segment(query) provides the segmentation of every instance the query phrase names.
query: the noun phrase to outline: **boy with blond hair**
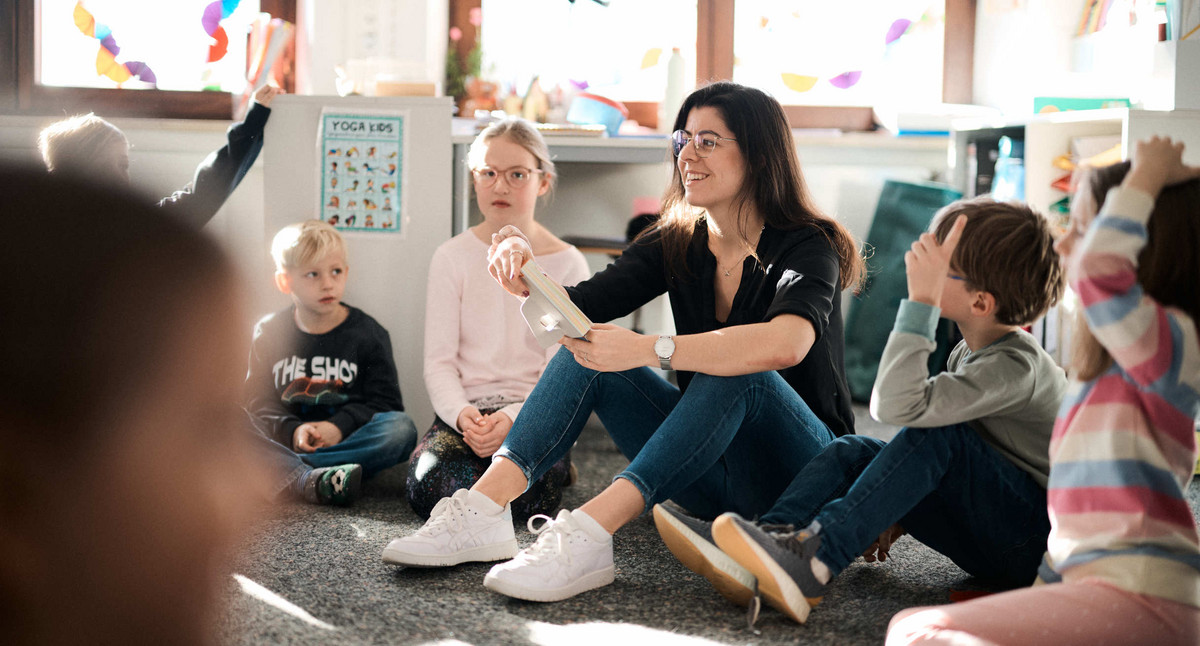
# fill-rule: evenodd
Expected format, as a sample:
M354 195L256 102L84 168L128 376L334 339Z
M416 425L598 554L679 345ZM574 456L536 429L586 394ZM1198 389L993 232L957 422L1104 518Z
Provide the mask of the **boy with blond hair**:
M855 434L838 438L805 466L772 508L757 523L727 512L708 525L659 506L654 513L665 542L685 564L709 578L728 597L746 602L758 591L775 607L802 624L830 581L861 553L868 561L885 560L893 540L905 532L951 559L970 574L1008 586L1026 585L1034 580L1050 527L1045 509L1049 442L1055 418L1067 385L1065 373L1022 327L1039 318L1061 295L1063 280L1050 223L1027 206L982 199L958 201L937 213L930 233L922 234L905 257L909 297L902 302L882 358L871 401L871 415L881 422L905 426L889 443ZM930 377L927 366L939 315L955 322L964 338L950 354L947 371Z
M341 301L349 271L344 240L333 227L317 219L282 228L272 241L276 287L294 301L291 307L261 319L254 330L246 382L246 408L256 429L269 441L269 451L283 476L280 489L289 489L313 503L349 504L359 495L360 480L405 460L416 444L416 428L404 411L389 333L369 315Z
M252 103L244 121L231 125L226 134L226 144L206 157L196 169L193 179L188 185L158 203L160 209L196 228L202 227L210 221L235 190L256 160L263 146L265 126L271 112L270 103L282 90L271 86L264 86L255 92ZM39 133L38 148L48 171L56 175L75 175L99 184L118 187L130 185L130 144L125 134L116 126L92 113L67 118L47 126Z

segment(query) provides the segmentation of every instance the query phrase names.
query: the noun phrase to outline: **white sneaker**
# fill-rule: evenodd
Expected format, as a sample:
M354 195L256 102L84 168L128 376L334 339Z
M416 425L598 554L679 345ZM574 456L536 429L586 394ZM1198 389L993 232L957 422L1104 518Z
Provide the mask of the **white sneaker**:
M472 561L493 561L509 559L517 554L518 546L514 532L510 505L501 507L485 495L461 488L451 496L442 499L435 505L427 522L416 532L406 537L395 539L384 549L382 556L384 562L409 566L429 567L450 566Z
M529 530L538 535L536 542L522 551L512 560L492 567L484 581L485 587L514 598L544 602L559 601L613 582L615 573L611 537L596 521L580 510L573 511L561 510L555 520L543 515L535 515L528 520ZM534 530L534 522L538 518L546 522Z

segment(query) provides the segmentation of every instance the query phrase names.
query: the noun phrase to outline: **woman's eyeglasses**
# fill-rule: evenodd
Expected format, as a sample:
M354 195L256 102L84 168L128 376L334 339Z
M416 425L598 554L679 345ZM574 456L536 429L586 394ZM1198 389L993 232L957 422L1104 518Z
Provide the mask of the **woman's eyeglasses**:
M473 169L471 171L479 185L491 188L502 175L510 188L518 188L525 185L534 175L545 171L538 169L530 169L523 167L514 167L506 169L494 169L486 166L481 168Z
M710 131L702 131L691 137L684 130L676 130L671 136L674 155L678 157L689 142L693 143L697 155L702 158L710 156L717 146L719 140L737 141L733 138L721 137Z

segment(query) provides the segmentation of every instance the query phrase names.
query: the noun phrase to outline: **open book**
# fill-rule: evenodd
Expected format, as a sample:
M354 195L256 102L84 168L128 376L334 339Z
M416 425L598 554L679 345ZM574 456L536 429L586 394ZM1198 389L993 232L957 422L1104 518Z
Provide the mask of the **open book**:
M571 301L563 289L542 270L535 261L529 260L522 266L521 273L525 284L529 287L530 295L521 306L522 314L539 344L544 348L549 348L560 340L562 336L581 338L591 329L592 323Z

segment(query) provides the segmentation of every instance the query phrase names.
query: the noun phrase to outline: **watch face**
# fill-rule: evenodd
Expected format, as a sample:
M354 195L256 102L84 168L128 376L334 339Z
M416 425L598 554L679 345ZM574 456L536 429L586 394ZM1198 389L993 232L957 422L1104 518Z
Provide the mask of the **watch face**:
M674 354L675 346L673 339L666 337L660 337L655 343L654 348L658 357L665 359L669 358Z

